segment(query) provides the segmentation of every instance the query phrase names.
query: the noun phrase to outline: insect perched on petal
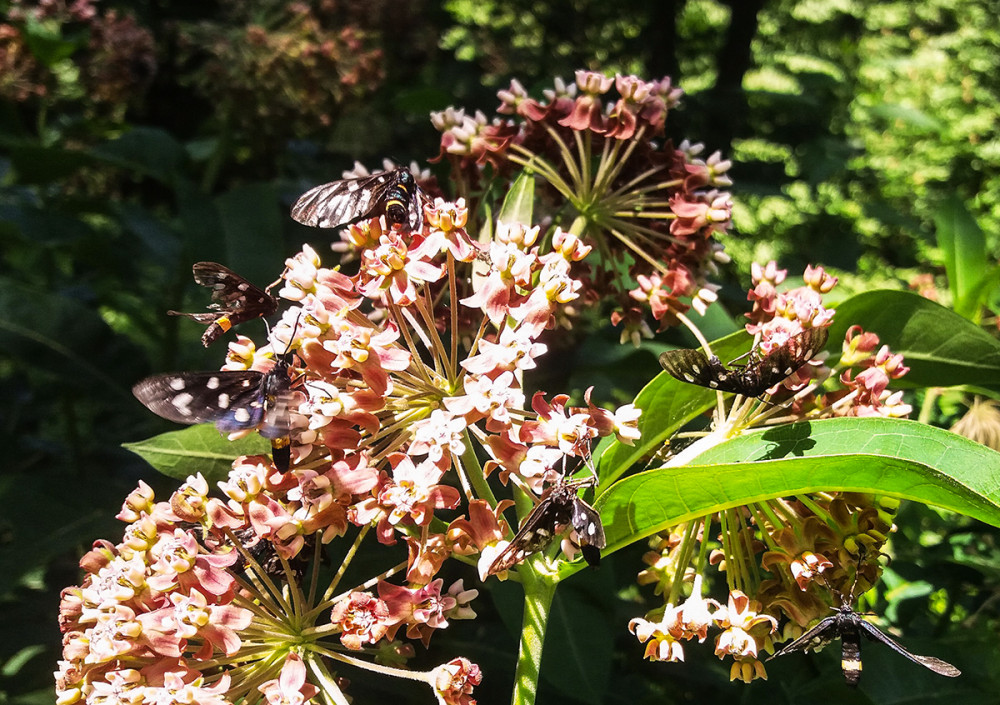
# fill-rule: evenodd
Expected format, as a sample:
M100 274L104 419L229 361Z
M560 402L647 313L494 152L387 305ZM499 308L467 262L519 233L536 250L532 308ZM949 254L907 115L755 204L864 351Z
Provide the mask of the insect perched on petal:
M868 640L881 642L909 660L919 664L938 674L954 678L962 673L958 668L942 660L932 657L913 654L872 624L864 620L862 616L853 610L849 602L845 601L833 615L825 618L812 628L768 658L768 660L793 652L819 649L838 637L842 643L842 669L846 682L854 687L860 681L862 666L860 648L860 637L862 633Z
M315 187L301 196L292 207L291 215L294 220L308 226L324 228L335 228L369 218L375 218L384 215L388 223L407 226L410 231L417 232L423 227L423 207L426 199L408 168L401 167L396 169L359 178L339 180Z
M198 284L212 289L212 303L208 308L216 310L204 313L184 313L171 310L168 314L176 316L184 316L209 326L202 337L203 344L207 347L234 326L246 321L269 316L276 312L278 305L277 299L226 267L214 262L198 262L192 266L194 278Z
M292 395L289 363L280 356L272 369L265 373L253 370L166 373L144 378L133 387L133 395L151 411L165 419L179 423L192 424L211 422L222 432L232 432L249 429L257 429L260 435L272 441L275 466L284 473L290 465L290 417L289 408Z
M710 358L698 349L681 349L664 352L659 357L660 364L670 375L681 381L726 392L736 393L749 397L759 397L768 389L786 379L819 353L827 341L828 329L820 327L807 329L789 338L785 343L766 355L759 355L754 351L746 365L727 367L714 355Z
M595 484L595 477L572 481L562 480L543 493L541 500L527 516L508 546L500 553L489 567L487 574L495 574L513 567L529 556L546 548L557 536L570 527L576 530L580 543L582 556L590 566L598 566L600 559L600 550L606 546L606 540L599 513L576 494L579 488Z

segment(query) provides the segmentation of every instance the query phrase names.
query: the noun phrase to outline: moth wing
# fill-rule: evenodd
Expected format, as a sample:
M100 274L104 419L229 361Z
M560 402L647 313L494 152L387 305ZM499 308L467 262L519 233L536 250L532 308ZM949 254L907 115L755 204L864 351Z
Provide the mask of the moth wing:
M427 198L419 187L414 186L415 191L412 195L409 203L408 224L410 231L414 233L418 233L422 230L423 220L423 213Z
M766 660L770 660L779 656L798 651L818 650L830 643L840 635L837 626L838 615L833 615L825 618L816 625L776 652Z
M755 393L748 396L758 396L771 387L781 382L798 370L821 351L828 338L828 329L821 327L807 329L790 338L787 342L767 355L755 360L744 368L743 375L746 379L746 383L753 386Z
M606 539L599 513L582 499L575 498L572 504L571 522L578 535L582 545L589 545L601 549L606 547Z
M154 413L170 421L186 424L217 422L222 418L248 407L259 394L262 373L254 371L218 371L210 372L167 373L148 377L135 384L132 391L135 397Z
M681 381L702 386L710 386L713 380L712 367L708 359L700 350L692 349L679 349L660 353L659 362L665 371L675 378Z
M548 546L559 531L559 525L567 524L566 507L550 498L544 500L533 509L526 518L508 546L494 559L487 572L488 576L508 569Z
M936 673L950 677L957 677L962 673L958 668L944 661L934 657L920 655L911 653L897 642L875 626L859 618L857 624L869 640L881 642L908 659L923 666Z
M244 278L220 264L213 262L199 262L192 266L196 283L212 289L212 298L219 308L232 312L246 310L255 316L269 316L277 310L277 302L275 298Z
M385 188L394 172L384 172L370 176L354 179L339 180L315 187L301 196L292 207L291 214L293 219L307 226L325 228L334 228L361 220L372 215L378 208Z

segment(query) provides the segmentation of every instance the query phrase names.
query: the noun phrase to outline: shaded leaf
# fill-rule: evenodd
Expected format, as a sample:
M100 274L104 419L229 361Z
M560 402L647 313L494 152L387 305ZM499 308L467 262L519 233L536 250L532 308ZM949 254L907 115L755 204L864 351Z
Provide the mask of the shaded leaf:
M893 387L944 386L971 384L995 388L1000 387L1000 341L958 314L936 303L910 292L884 290L864 293L851 298L840 304L830 332L831 347L836 348L843 339L848 327L855 324L878 334L883 344L888 344L894 353L902 353L911 370L907 375L893 382Z

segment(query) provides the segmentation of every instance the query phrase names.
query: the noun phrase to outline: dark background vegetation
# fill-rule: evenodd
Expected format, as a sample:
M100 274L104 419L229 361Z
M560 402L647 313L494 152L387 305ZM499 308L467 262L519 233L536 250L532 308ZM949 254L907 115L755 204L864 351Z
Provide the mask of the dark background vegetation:
M496 91L515 77L534 93L579 68L672 77L688 95L667 123L672 139L700 142L734 160L735 229L725 242L734 262L723 283L727 308L739 313L750 262L776 258L795 275L808 261L833 268L847 291L906 286L918 273L942 274L934 221L945 203L978 222L994 262L1000 206L1000 37L995 0L944 1L683 0L518 0L180 1L5 0L0 30L0 437L4 460L0 489L0 696L4 702L51 702L50 675L60 648L55 616L59 589L79 581L76 560L95 538L121 536L114 513L139 478L157 486L163 499L171 487L119 445L169 429L131 398L130 385L152 371L218 366L220 352L201 349L195 324L163 315L166 309L200 310L206 295L191 283L190 265L197 260L219 260L259 283L271 282L304 240L325 251L326 235L297 226L287 216L289 204L307 187L336 178L357 159L377 170L383 158L426 160L439 150L427 113L452 105L493 114ZM957 697L978 703L996 664L998 555L994 530L915 505L899 516L900 535L877 608L902 627L911 648L956 662L967 674L955 682L935 677L877 647L867 650L861 691L844 688L834 648L814 659L792 657L769 665L770 681L735 687L706 645L687 648L687 665L650 664L624 627L650 597L633 584L643 546L612 556L597 574L565 584L546 658L540 702L925 702ZM463 654L482 664L487 678L476 694L482 704L507 701L518 627L516 586L502 584L478 601L481 618L436 636L428 664ZM650 351L613 351L617 333L607 330L574 353L572 386L581 390L599 376L625 400L657 371ZM405 702L430 702L430 694L405 684L367 683L363 673L351 673L360 703L378 701L394 688ZM631 354L632 364L597 364Z

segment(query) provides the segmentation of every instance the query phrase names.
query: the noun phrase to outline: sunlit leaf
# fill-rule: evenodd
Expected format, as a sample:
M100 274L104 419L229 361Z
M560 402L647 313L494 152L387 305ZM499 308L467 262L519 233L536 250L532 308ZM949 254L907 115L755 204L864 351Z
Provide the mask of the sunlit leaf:
M687 520L718 511L768 499L822 490L865 492L918 501L958 512L1000 527L1000 453L946 431L912 421L866 418L803 422L750 433L719 444L696 458L698 465L654 469L623 479L601 494L593 504L601 512L610 551Z
M199 471L211 483L226 478L231 468L233 460L242 455L266 454L270 452L270 444L256 433L235 441L230 441L210 424L202 424L162 434L139 442L122 444L125 448L142 457L159 472L173 478L182 480Z

